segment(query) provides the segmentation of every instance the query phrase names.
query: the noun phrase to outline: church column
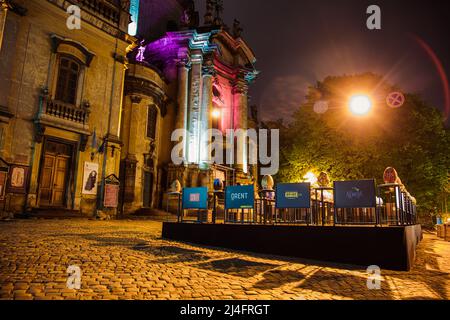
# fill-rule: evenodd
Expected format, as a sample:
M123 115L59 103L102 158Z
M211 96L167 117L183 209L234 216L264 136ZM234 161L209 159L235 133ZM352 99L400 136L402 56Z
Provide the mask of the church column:
M240 129L246 131L248 128L248 86L245 80L239 79L235 84L233 90L234 109L233 111L234 115L233 119L234 123L234 127L235 131ZM245 173L247 173L247 164L248 160L247 155L248 147L246 139L243 143L237 143L236 148L236 153L235 157L236 161L236 169L243 171Z
M207 169L211 161L211 157L210 142L211 136L206 134L208 130L212 128L212 111L213 107L212 100L213 93L212 86L212 82L215 71L212 59L209 57L205 62L203 66L203 73L202 71L203 82L201 110L201 126L200 163L202 169Z
M138 137L137 126L137 119L138 114L137 109L143 98L135 94L130 96L131 103L124 119L124 123L127 129L127 136L126 143L127 157L122 161L121 168L121 177L123 189L122 201L130 206L124 210L132 210L132 203L136 200L135 193L136 185L137 163L138 163L136 155L136 141Z
M137 96L131 96L131 103L132 101L131 107L128 126L129 130L128 147L128 157L135 158L137 153L137 141L140 136L138 131L139 115L139 107L143 97Z
M7 11L8 13L9 6L6 1L7 0L0 0L0 53L2 50L3 38L5 30L7 15Z
M202 69L203 57L201 51L200 50L192 52L191 56L191 61L190 84L188 125L188 150L187 156L189 164L199 164L200 156L200 128L201 120L200 122L201 111L202 83Z
M178 106L178 112L176 124L176 129L180 129L187 130L188 103L188 97L189 93L188 86L189 67L186 59L182 59L177 62L178 70L178 100L177 98ZM183 157L185 164L187 161L187 141L183 151Z

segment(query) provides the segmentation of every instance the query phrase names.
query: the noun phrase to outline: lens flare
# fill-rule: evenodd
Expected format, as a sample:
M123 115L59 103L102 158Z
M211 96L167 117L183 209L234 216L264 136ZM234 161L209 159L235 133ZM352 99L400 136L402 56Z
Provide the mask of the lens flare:
M312 172L308 172L303 178L307 183L308 181L311 185L315 185L318 181L318 179L316 175Z
M370 111L372 107L372 103L369 97L365 95L355 95L350 98L350 100L349 104L350 110L354 115L361 116L367 115Z

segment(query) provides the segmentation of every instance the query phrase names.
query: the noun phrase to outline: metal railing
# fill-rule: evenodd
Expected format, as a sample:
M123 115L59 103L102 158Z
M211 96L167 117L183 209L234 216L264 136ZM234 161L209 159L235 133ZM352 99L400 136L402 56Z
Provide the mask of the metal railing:
M311 208L302 208L280 209L276 207L275 190L260 190L252 209L225 209L225 193L221 191L216 191L209 194L209 210L183 210L181 202L181 194L175 197L168 198L168 208L170 201L177 201L179 222L243 224L278 225L336 226L342 225L369 226L403 226L417 224L417 211L415 201L407 192L403 190L401 185L393 184L386 184L377 186L376 206L371 208L335 208L333 197L334 188L311 188Z
M88 123L89 117L89 112L88 108L82 107L77 107L72 105L64 104L64 103L49 99L45 97L43 100L43 113L50 116L65 120L70 121L84 125Z

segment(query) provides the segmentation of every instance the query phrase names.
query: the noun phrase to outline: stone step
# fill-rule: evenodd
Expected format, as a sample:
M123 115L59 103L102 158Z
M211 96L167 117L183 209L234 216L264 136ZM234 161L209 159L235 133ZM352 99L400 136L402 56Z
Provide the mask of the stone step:
M24 219L31 218L31 219L35 218L40 219L62 219L85 218L92 218L81 214L81 212L76 210L62 209L44 208L42 209L35 209L28 213L15 214L15 218Z

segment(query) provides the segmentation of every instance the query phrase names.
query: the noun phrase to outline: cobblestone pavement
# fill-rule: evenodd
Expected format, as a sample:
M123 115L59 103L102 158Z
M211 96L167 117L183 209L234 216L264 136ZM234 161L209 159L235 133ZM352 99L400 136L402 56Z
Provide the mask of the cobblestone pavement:
M118 221L102 222L83 220L16 220L0 223L0 299L215 299L231 299L235 300L252 299L411 299L450 299L450 243L437 239L434 235L426 234L425 239L419 247L417 263L411 272L383 271L382 290L367 290L367 271L356 267L241 253L182 244L161 239L161 223L148 221ZM67 268L71 265L78 265L82 272L80 291L67 288Z

